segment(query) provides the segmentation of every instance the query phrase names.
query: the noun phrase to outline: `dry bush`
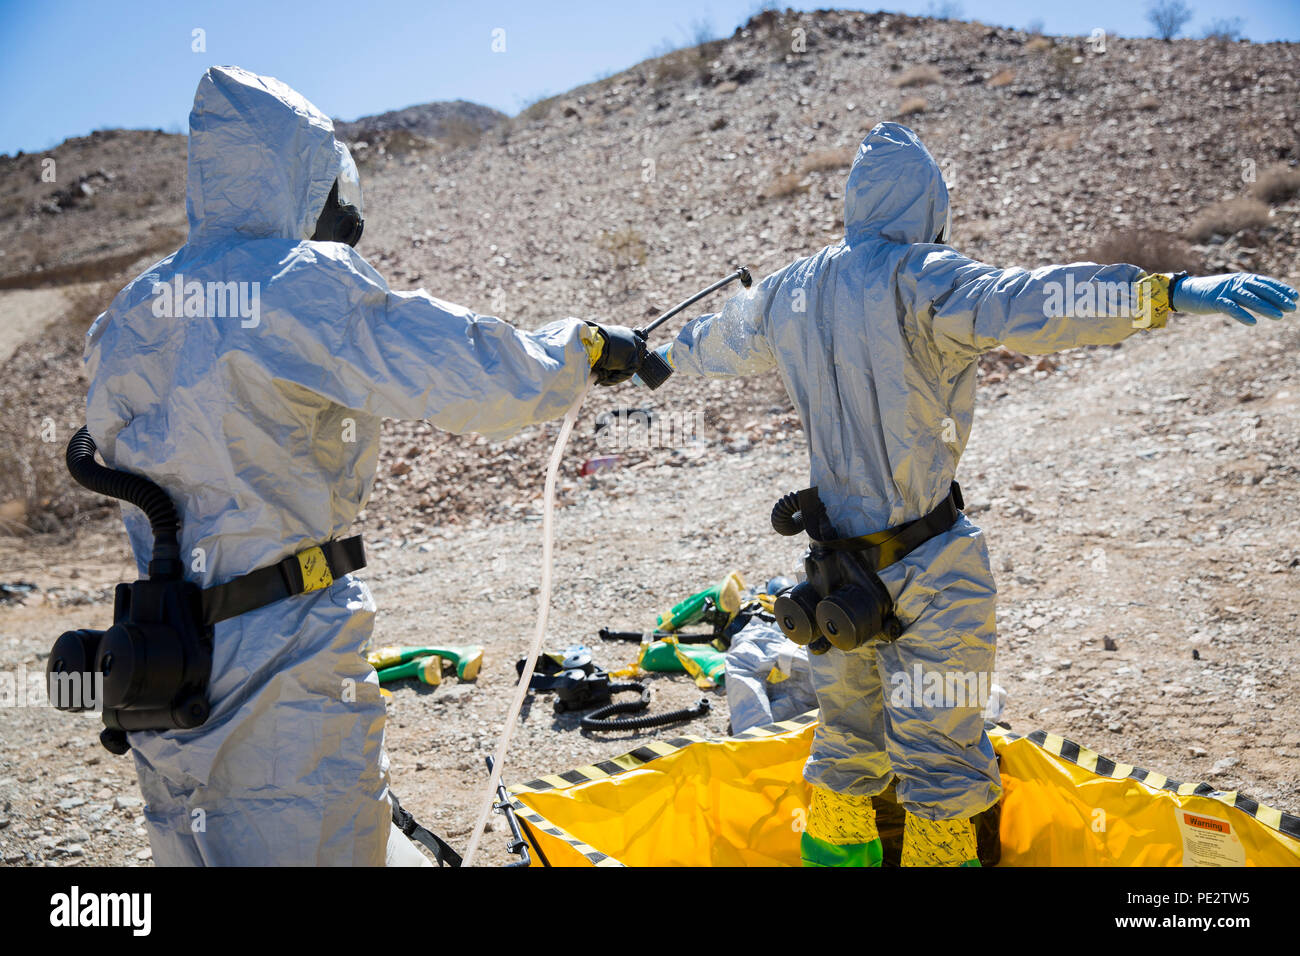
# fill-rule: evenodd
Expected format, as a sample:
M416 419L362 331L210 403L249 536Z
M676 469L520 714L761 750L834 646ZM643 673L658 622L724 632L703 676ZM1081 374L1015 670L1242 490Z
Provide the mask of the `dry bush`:
M893 85L898 88L906 88L926 85L941 82L942 76L938 69L932 66L926 65L910 67L892 81Z
M1049 38L1042 36L1034 36L1025 46L1026 51L1033 53L1040 53L1052 49L1053 45L1053 41Z
M1039 141L1042 148L1051 151L1069 151L1074 149L1078 146L1080 139L1080 134L1077 130L1065 129L1047 129L1040 134Z
M537 99L521 110L517 117L519 121L528 122L546 119L555 105L559 102L560 96L548 96Z
M1009 69L1003 69L991 77L987 82L988 87L998 88L1005 87L1013 82L1015 75L1013 70Z
M1285 202L1300 192L1300 169L1291 168L1283 163L1265 169L1251 186L1249 192L1256 199L1274 205Z
M1059 89L1066 90L1072 89L1077 78L1082 59L1078 52L1068 47L1060 47L1053 50L1049 62L1049 79L1052 85Z
M700 45L688 47L663 54L655 61L653 79L657 86L693 78L698 82L705 83L709 80L711 73L710 62L720 48L719 42L711 42Z
M478 143L482 137L483 131L481 127L473 122L461 116L452 116L442 123L439 137L439 141L449 148L454 149L472 146Z
M809 184L803 181L800 174L792 172L778 176L760 191L761 198L769 200L787 197L806 190Z
M632 269L644 265L647 254L647 246L643 235L629 224L618 230L600 232L594 242L602 270L616 278L625 295L632 289Z
M840 148L823 150L809 155L803 161L801 168L804 173L841 170L847 170L851 165L856 153L856 148Z
M922 113L926 111L928 104L924 97L915 96L904 99L900 106L897 114L900 118Z
M434 145L431 141L406 129L395 129L381 134L380 139L384 149L390 156L401 156L428 150Z
M1247 229L1263 226L1269 223L1269 206L1258 199L1236 198L1211 205L1200 212L1193 221L1187 232L1188 237L1195 241L1203 242L1215 235L1230 236Z
M1186 242L1172 234L1155 230L1135 228L1108 234L1085 253L1085 260L1103 264L1124 263L1138 266L1149 272L1201 272L1204 267L1202 260Z

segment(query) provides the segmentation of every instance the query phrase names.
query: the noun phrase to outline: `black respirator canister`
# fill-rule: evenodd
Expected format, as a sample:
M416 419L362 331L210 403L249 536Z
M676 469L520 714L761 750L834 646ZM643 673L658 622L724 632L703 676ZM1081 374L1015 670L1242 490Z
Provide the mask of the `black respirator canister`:
M147 579L116 586L113 625L106 631L82 629L65 632L55 641L47 665L50 699L57 709L73 712L101 709L105 727L100 740L114 754L127 752L127 731L191 729L205 723L211 710L206 691L212 666L213 627L203 622L201 588L183 579L178 537L180 522L172 501L160 487L140 476L104 467L95 462L96 445L84 426L69 442L65 460L74 479L94 492L126 501L142 509L150 520L154 543Z

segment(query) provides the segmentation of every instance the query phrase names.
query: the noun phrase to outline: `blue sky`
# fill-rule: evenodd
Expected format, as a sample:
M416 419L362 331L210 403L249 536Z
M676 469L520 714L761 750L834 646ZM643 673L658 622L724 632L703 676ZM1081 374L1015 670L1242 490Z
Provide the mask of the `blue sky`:
M90 2L86 0L0 0L0 152L45 150L65 138L108 127L159 128L183 132L197 79L210 64L235 64L288 81L329 114L345 119L439 99L469 99L512 113L533 100L623 69L655 53L667 40L677 47L690 42L699 24L707 24L717 36L727 35L761 6L754 0L660 0L649 2L438 2L227 0L220 2ZM1049 34L1086 35L1097 27L1133 36L1151 35L1143 0L1090 0L1086 3L1044 3L1040 0L959 0L963 18L1017 27L1039 20ZM1300 0L1186 0L1196 14L1186 33L1198 36L1214 18L1242 17L1244 34L1255 41L1300 40ZM918 15L931 11L932 0L904 1L885 7ZM505 52L492 51L493 29L504 29ZM192 51L194 29L203 29L206 51ZM794 6L809 9L836 5L823 0Z

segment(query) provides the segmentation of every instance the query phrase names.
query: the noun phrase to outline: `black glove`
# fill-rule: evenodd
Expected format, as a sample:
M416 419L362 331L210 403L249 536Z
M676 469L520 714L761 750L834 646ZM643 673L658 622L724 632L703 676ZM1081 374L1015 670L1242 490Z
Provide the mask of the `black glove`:
M597 385L608 386L618 384L626 381L639 371L648 354L648 348L644 340L631 329L623 326L602 326L596 323L588 323L594 327L603 339L603 345L600 357L592 368L596 375Z

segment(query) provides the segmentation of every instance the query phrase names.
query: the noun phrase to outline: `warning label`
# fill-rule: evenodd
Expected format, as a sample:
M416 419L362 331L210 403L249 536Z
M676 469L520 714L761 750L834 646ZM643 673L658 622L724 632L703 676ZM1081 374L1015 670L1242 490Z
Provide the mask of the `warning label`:
M1208 815L1192 813L1183 808L1175 811L1182 838L1184 867L1242 867L1246 861L1245 849L1229 821Z

